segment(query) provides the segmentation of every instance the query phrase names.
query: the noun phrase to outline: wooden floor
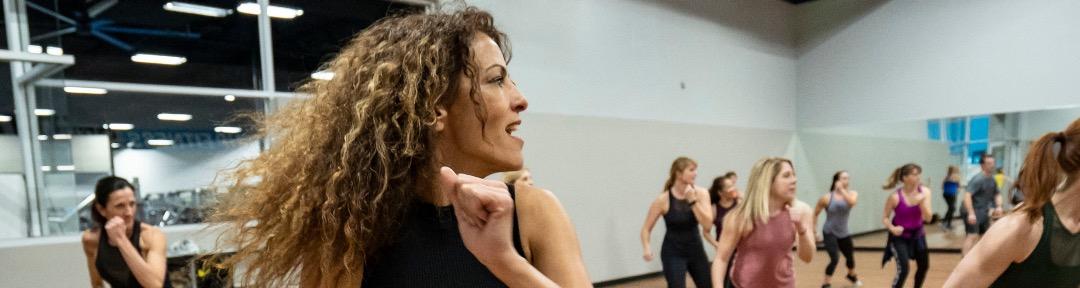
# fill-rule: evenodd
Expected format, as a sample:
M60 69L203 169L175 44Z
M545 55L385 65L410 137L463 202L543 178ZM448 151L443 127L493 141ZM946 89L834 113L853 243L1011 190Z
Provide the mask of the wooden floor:
M891 261L882 268L881 264L882 252L855 252L856 271L863 282L863 287L889 287L895 274L895 261ZM812 262L807 264L796 260L796 287L803 288L815 288L822 286L824 275L824 270L829 260L824 251L817 251ZM930 268L923 287L942 287L949 274L961 258L960 253L930 253ZM652 278L616 285L608 287L666 287L666 282L662 275ZM851 287L850 283L842 277L847 271L842 259L832 280L833 288ZM905 283L905 287L913 287L915 263L911 261L909 278ZM693 282L688 276L687 282L688 287L693 287Z
M939 225L929 225L925 227L927 235L927 245L932 249L956 250L958 252L931 253L930 268L923 287L941 287L951 272L961 259L959 250L962 246L964 235L962 222L956 221L952 230L948 232ZM863 282L863 287L889 287L895 274L895 261L891 261L882 268L881 263L882 252L872 251L856 251L856 271ZM804 288L819 287L823 284L824 271L829 259L825 251L819 249L810 263L802 263L796 259L796 287ZM888 232L870 233L853 238L854 247L859 248L883 248L886 242ZM666 287L666 282L663 275L607 287ZM842 258L832 282L834 288L851 287L850 283L843 277L847 271ZM909 278L905 283L905 287L913 287L915 263L911 261ZM688 287L693 287L693 281L688 278Z

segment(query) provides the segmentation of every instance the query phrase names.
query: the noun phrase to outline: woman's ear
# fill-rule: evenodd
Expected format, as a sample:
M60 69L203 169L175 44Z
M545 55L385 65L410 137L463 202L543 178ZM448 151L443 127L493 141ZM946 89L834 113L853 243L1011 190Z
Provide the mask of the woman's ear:
M446 108L442 106L437 106L435 110L436 114L436 119L434 127L436 132L442 132L447 125L448 117L448 112Z

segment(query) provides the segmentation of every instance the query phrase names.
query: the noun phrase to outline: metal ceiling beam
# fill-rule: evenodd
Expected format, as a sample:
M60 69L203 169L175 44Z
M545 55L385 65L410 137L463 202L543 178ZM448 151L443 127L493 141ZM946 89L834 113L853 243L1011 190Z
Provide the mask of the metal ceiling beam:
M145 84L100 81L72 80L45 79L37 81L34 85L44 87L57 87L61 88L67 86L102 88L107 90L128 92L193 96L201 96L222 97L226 95L233 95L237 97L256 98L287 98L306 97L302 94L289 92L272 92L257 90L200 87L169 85Z

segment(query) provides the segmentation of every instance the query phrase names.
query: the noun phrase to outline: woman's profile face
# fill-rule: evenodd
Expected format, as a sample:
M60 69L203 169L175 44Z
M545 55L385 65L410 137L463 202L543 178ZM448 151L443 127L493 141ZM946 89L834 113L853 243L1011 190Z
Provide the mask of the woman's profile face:
M472 63L476 69L475 73L478 78L478 102L468 96L473 86L472 80L461 72L458 77L458 90L447 112L446 128L442 131L443 145L448 157L479 171L490 173L517 170L523 166L522 150L524 143L523 139L515 135L521 123L520 113L527 109L528 103L508 74L507 65L499 47L489 36L477 33L469 46L472 56ZM479 119L478 110L486 121Z

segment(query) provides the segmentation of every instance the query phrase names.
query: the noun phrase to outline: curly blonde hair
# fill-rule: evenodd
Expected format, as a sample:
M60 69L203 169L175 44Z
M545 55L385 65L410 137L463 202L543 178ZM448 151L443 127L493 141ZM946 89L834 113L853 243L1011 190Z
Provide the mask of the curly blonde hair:
M272 146L257 157L224 174L233 188L214 212L210 222L229 231L218 240L218 247L236 249L232 257L215 259L225 267L247 266L241 276L245 284L278 287L294 283L298 277L320 281L319 286L337 286L359 280L367 257L387 244L411 201L432 197L437 169L434 149L436 108L450 106L458 97L458 77L468 77L473 84L467 97L476 104L476 116L483 120L482 100L477 89L479 81L468 46L476 35L486 35L499 44L507 61L510 54L505 35L495 28L491 14L469 7L450 12L440 11L388 17L359 33L324 67L336 75L329 81L308 80L298 91L312 97L293 101L287 107L261 121L258 136L271 138Z

